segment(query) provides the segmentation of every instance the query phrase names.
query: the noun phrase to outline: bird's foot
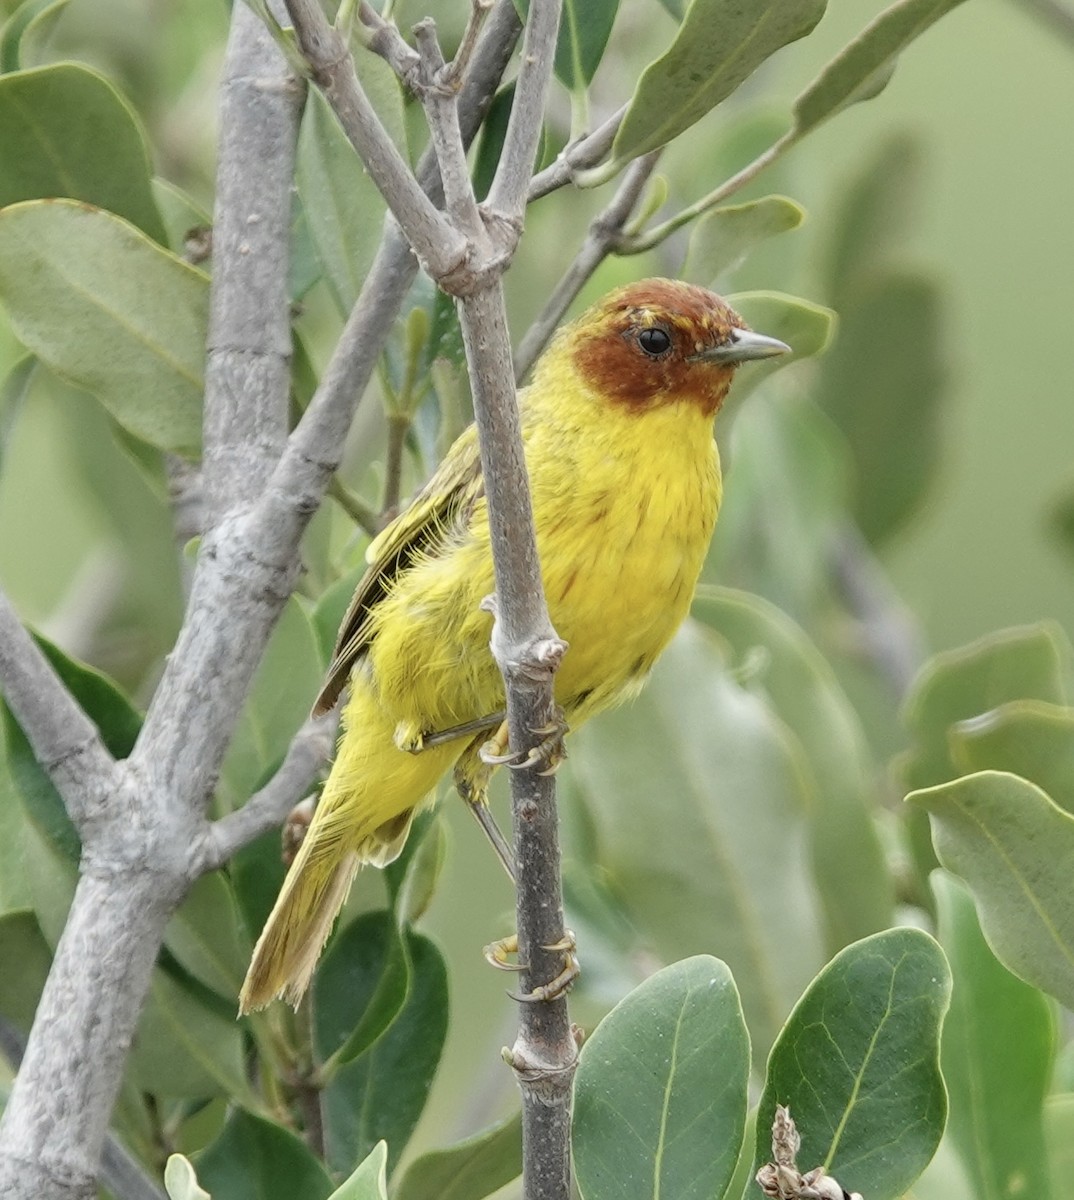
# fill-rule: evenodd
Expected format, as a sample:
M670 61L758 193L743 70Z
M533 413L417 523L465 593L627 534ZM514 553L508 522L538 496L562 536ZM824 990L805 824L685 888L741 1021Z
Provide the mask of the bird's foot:
M563 740L569 728L562 711L557 707L553 720L544 726L533 728L532 733L542 739L526 752L511 752L507 746L507 736L506 723L498 730L497 737L484 744L479 751L480 759L489 766L505 765L512 769L538 768L537 773L542 776L554 775L567 755Z
M573 931L566 930L563 938L557 942L541 948L545 950L562 953L563 967L552 980L526 993L507 993L516 1002L544 1002L556 1000L567 993L580 974L580 966L576 953L577 944ZM508 962L509 956L518 953L518 939L516 934L496 941L485 947L483 952L487 962L498 969L511 971L527 970L526 964Z

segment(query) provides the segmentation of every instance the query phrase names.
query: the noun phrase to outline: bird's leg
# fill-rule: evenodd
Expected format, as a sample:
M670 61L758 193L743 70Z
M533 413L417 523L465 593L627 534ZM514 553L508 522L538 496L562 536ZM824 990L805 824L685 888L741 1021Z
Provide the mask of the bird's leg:
M553 718L547 725L533 729L533 733L543 739L526 753L512 752L508 749L506 721L499 729L495 737L480 747L479 754L482 761L491 766L505 765L512 769L539 767L538 774L544 776L553 775L567 756L563 737L570 730L562 709L557 705Z
M476 752L482 741L478 737L459 759L454 770L454 781L457 791L484 832L513 884L516 880L513 851L496 822L488 803L488 784L493 769L480 760ZM506 723L501 721L501 725L496 737L503 731L505 737Z
M427 749L477 733L484 734L499 727L506 717L504 712L496 712L480 718L443 729L429 732L413 730L408 726L402 724L396 729L395 742L398 748L412 754L418 754Z

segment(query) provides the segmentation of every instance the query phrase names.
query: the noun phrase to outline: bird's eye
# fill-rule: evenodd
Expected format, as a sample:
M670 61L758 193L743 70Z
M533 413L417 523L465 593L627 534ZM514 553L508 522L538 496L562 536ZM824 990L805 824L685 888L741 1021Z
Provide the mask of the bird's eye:
M671 346L671 339L667 331L658 327L642 329L638 336L638 344L645 353L653 357L659 357L668 351Z

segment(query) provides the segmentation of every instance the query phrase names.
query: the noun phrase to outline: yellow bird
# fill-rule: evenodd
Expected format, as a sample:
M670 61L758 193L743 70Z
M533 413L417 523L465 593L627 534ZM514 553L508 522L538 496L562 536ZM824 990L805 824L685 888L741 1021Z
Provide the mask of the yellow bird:
M518 399L544 588L553 626L570 647L555 678L555 698L571 728L637 692L688 611L719 508L722 481L712 425L739 363L788 351L782 342L750 331L723 299L701 288L665 279L650 279L619 288L557 333ZM448 769L479 817L483 814L491 765L480 754L492 734L494 748L505 749L503 682L489 648L492 618L480 602L494 590L488 521L475 427L461 434L429 482L368 548L368 565L341 627L336 653L314 712L327 711L349 686L338 752L315 814L259 941L239 1000L244 1013L281 997L298 1004L359 866L390 863L402 849L415 812Z

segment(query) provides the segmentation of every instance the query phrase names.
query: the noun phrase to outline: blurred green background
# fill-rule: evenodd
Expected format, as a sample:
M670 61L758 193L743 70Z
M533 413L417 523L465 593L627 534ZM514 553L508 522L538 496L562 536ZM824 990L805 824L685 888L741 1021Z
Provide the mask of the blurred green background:
M1056 514L1074 491L1074 372L1068 327L1074 307L1074 42L1065 43L1025 6L1001 0L970 0L909 49L883 94L842 114L797 149L749 195L782 190L807 208L807 225L766 245L729 281L733 290L776 288L830 304L823 280L847 195L891 138L906 138L905 170L919 181L893 215L886 253L904 270L933 280L942 300L936 325L947 386L938 420L939 469L917 514L880 547L882 563L931 651L951 647L1003 626L1054 618L1074 637L1074 541L1062 534ZM73 655L101 664L143 698L181 617L180 578L162 501L126 457L112 451L109 425L94 404L49 390L22 404L0 449L0 578L23 615ZM158 173L211 205L215 87L227 21L227 8L213 0L151 3L72 0L53 30L53 49L97 65L125 89L149 130ZM450 857L426 925L442 943L450 971L454 1013L444 1059L415 1144L425 1147L463 1135L502 1111L514 1087L496 1052L513 1037L514 1011L503 999L503 979L483 965L478 949L510 928L512 897L507 882L459 804L449 802ZM834 0L814 35L776 55L736 97L679 140L664 163L677 200L690 201L723 179L732 124L741 116L780 122L800 89L883 5L873 0ZM534 206L508 288L514 325L520 335L563 269L589 218L611 192L564 192ZM599 115L625 100L642 65L673 35L674 25L656 0L624 0L608 55L592 90ZM605 263L576 306L625 279L680 270L686 235L642 256ZM902 745L891 696L880 702L865 689L861 696L871 741L887 751ZM306 317L318 361L333 330L323 297L314 294ZM400 25L430 9L450 28L454 4L401 4ZM370 405L357 430L375 448L382 433L378 408ZM383 884L371 872L360 881L355 906L371 905ZM819 368L807 362L789 372L788 390L809 387ZM6 374L19 350L0 324L0 374ZM734 453L725 434L719 434L730 465L728 492L735 490ZM897 344L897 354L914 357L915 344Z

